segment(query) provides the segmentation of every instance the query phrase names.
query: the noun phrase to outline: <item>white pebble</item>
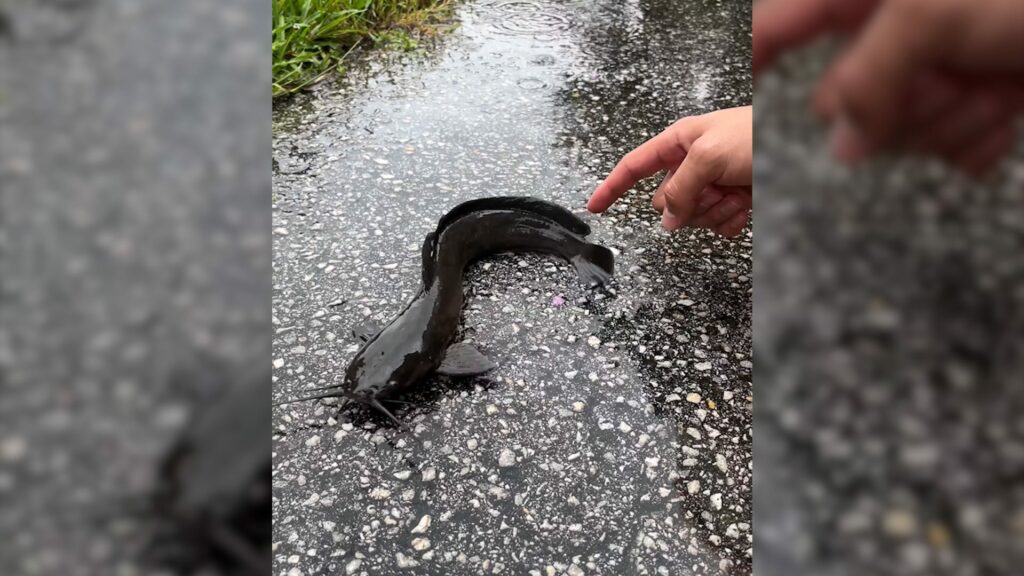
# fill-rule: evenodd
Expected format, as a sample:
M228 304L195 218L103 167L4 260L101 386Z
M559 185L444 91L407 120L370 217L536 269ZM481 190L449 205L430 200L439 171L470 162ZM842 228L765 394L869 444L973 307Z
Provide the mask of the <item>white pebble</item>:
M407 568L419 566L419 562L412 558L407 557L402 552L396 552L396 558L397 564L399 568Z
M728 473L728 464L726 458L720 454L715 454L715 464L718 469L724 473Z
M430 548L431 544L430 540L426 538L417 538L412 541L412 546L415 550L420 551L424 551Z
M417 525L413 528L411 532L415 534L425 533L430 527L431 523L431 515L424 515L420 520Z
M378 487L371 490L370 497L376 500L383 500L391 496L391 491L383 488Z
M504 467L509 467L515 464L515 454L512 450L505 448L507 449L502 449L499 455L498 462L499 466Z

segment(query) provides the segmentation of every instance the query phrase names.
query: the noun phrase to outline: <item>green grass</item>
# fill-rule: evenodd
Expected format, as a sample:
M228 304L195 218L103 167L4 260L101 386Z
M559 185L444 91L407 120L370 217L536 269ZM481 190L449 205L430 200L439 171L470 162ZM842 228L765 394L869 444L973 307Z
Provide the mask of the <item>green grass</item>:
M418 38L436 33L439 20L448 14L453 0L273 0L273 93L275 97L297 91L321 79L333 71L342 72L344 58L356 47L366 43L409 49L416 48Z

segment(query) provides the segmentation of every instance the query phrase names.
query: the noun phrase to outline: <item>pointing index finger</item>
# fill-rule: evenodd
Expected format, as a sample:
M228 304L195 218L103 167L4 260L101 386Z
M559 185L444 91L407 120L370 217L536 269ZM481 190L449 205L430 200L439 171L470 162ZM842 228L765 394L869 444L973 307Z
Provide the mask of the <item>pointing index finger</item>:
M690 132L691 123L684 119L657 135L623 157L608 176L596 189L588 202L587 209L595 213L603 212L639 181L663 170L673 169L681 163L686 154L686 150L692 139Z

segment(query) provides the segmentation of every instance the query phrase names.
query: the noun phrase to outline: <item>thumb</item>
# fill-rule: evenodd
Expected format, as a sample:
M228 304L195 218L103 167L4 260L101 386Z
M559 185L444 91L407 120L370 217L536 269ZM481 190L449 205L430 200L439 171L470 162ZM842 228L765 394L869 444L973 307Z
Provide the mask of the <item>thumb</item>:
M666 229L673 230L680 227L691 219L695 209L698 196L705 187L713 183L721 177L724 171L724 160L713 145L706 144L704 140L698 139L692 145L683 161L663 186L664 207L662 224Z

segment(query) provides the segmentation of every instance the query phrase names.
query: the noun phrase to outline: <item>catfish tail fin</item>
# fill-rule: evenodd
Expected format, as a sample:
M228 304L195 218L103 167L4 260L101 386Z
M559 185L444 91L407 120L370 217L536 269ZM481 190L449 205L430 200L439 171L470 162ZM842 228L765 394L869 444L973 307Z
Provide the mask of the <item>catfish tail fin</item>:
M575 256L571 260L577 271L580 281L590 287L605 285L611 280L614 269L614 255L607 247L587 243L581 253Z

